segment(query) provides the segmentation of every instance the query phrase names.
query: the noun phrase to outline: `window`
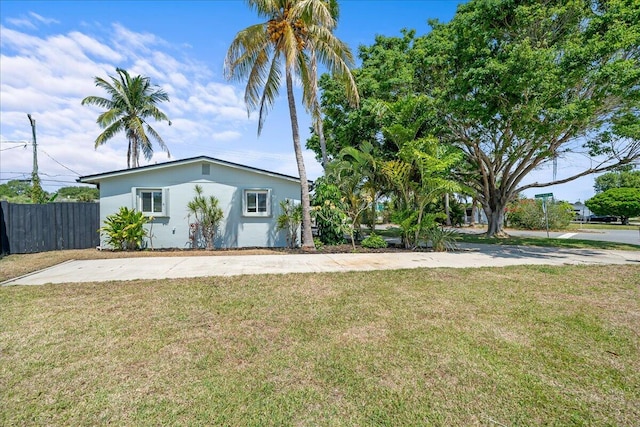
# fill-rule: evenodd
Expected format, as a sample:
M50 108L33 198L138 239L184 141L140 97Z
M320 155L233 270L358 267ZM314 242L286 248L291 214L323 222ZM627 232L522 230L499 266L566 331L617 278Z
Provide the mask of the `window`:
M202 175L210 175L210 165L208 164L202 164Z
M147 216L168 216L167 203L168 193L168 189L146 189L134 188L134 194L137 209Z
M271 190L244 190L244 201L243 214L246 216L271 216Z

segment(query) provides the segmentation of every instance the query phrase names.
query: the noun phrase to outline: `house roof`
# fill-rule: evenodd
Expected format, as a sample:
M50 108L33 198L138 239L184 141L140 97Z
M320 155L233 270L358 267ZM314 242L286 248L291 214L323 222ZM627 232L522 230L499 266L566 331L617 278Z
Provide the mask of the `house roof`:
M93 184L98 184L102 180L109 178L134 174L150 170L156 170L205 161L211 163L267 175L297 182L300 182L300 178L249 166L239 164L206 156L199 156L190 158L143 166L135 168L112 171L98 174L82 176L77 179L77 182ZM313 181L309 180L310 184Z

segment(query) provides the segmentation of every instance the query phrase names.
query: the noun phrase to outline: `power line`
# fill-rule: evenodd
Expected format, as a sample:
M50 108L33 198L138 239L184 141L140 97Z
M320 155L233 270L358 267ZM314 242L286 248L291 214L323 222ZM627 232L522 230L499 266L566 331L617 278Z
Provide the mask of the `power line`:
M18 148L26 148L26 145L22 146L16 146L0 149L0 151L5 151Z
M75 174L78 176L80 176L80 174L61 163L54 158L45 151L41 149L39 150L42 152L55 162L66 169Z

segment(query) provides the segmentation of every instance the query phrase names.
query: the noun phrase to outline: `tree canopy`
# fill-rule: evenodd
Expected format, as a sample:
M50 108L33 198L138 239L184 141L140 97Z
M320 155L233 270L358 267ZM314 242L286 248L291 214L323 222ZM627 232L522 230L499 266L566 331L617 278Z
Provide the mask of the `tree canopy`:
M131 168L139 166L139 157L141 152L148 161L154 153L151 139L155 140L163 151L170 155L168 148L160 135L147 121L152 118L157 121L167 121L170 126L171 122L165 113L158 108L158 104L169 100L168 94L160 88L152 86L149 77L137 76L132 77L125 69L116 68L117 76L109 76L110 82L98 76L94 80L96 86L106 91L109 97L87 96L82 101L82 105L94 105L107 109L97 117L97 124L104 130L95 140L95 148L104 144L121 132L125 133L128 140L127 167Z
M527 189L565 183L589 174L609 171L640 158L640 10L632 0L552 0L544 1L472 0L459 6L457 13L449 23L430 22L433 31L419 38L410 31L403 32L403 37L390 38L379 36L373 46L359 49L363 67L354 73L362 96L362 109L350 109L336 93L339 82L323 80L323 110L326 114L327 145L335 150L367 140L394 151L382 129L391 125L384 120L397 120L379 108L381 100L387 104L406 102L406 98L425 97L425 113L415 119L424 135L433 134L441 143L459 148L465 159L455 172L456 178L480 201L489 221L488 235L502 234L505 206L519 193ZM591 165L572 175L550 176L545 182L526 182L532 171L555 162L571 162L584 157L591 159Z
M586 201L585 204L589 209L597 215L612 215L621 217L622 224L627 224L630 217L640 216L640 188L612 188L601 193L596 194L594 197Z
M603 192L613 188L618 188L622 187L629 188L640 188L640 170L635 170L628 169L619 171L606 173L595 178L595 183L594 188L597 193Z

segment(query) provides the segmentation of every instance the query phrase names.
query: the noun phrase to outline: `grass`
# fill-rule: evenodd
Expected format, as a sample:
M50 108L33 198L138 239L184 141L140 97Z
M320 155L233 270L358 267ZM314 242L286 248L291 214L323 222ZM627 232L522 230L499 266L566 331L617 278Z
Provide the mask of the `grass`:
M637 231L640 227L640 226L636 224L626 225L619 224L593 223L572 223L568 225L568 230L628 230L632 230Z
M638 321L640 266L533 266L491 269L431 269L338 274L275 275L0 288L0 425L290 425L294 426L417 425L638 425L640 416L640 325Z
M488 238L479 234L473 234L459 233L457 236L457 242L486 244L507 245L536 246L562 248L586 249L621 250L636 251L640 251L640 245L627 244L623 243L600 241L577 239L563 239L540 237L530 237L510 236L506 238Z

